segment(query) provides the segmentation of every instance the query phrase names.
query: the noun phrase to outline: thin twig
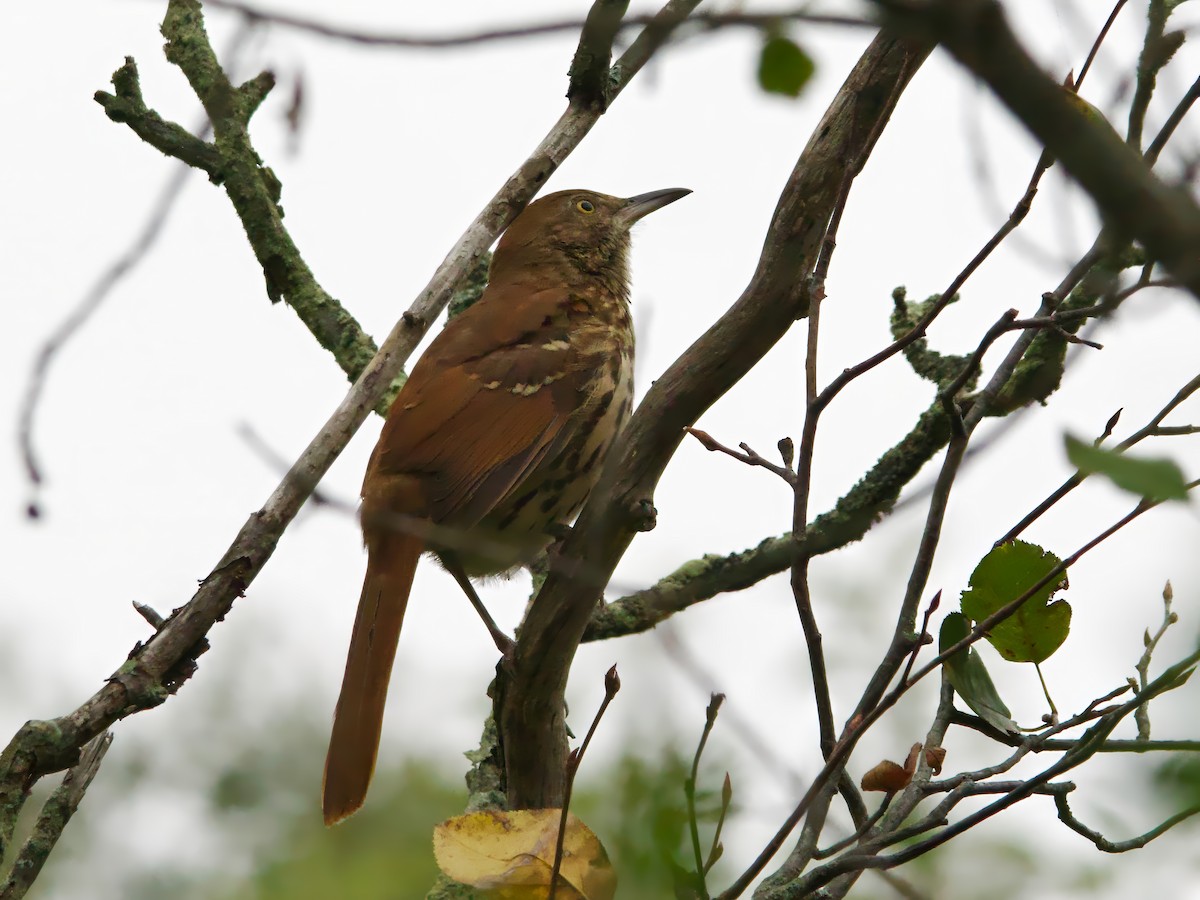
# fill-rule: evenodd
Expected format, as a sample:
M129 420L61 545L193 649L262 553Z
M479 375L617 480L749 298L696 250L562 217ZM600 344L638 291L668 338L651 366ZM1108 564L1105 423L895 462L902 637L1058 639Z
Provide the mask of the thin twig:
M890 793L885 795L878 807L854 833L838 841L826 848L815 850L812 855L814 860L826 859L835 855L856 842L864 835L883 817L890 805L895 795Z
M793 493L792 535L798 536L806 533L817 429L822 409L817 405L818 355L821 305L825 298L825 285L837 240L837 234L854 182L879 138L887 119L879 119L874 124L860 152L842 173L837 195L819 247L812 274L807 280L809 306L804 379L805 411L796 472L792 481ZM831 753L836 737L832 700L823 648L823 639L813 606L809 576L811 557L801 546L797 547L791 566L790 583L808 654L819 729L819 746L824 757ZM837 787L855 824L867 819L865 803L858 788L850 778L838 778ZM806 823L805 846L814 852L825 822L814 819ZM906 79L899 79L891 88L890 104L896 103L906 83Z
M1107 853L1121 853L1141 848L1176 825L1195 815L1200 814L1200 803L1191 806L1167 819L1159 825L1139 836L1122 841L1114 841L1107 839L1100 833L1084 825L1071 811L1066 794L1055 794L1055 802L1059 819L1072 830L1091 841L1100 850Z
M725 695L721 693L712 693L706 712L706 721L693 758L690 774L684 785L684 790L687 807L689 831L693 850L697 877L700 882L704 895L707 896L707 890L704 886L707 870L699 835L696 807L696 797L700 759L721 707L725 699Z
M924 614L921 629L913 643L912 653L908 656L908 661L900 679L901 685L907 682L921 647L932 642L932 637L929 631L929 625L932 614L939 608L942 591L938 590L931 599Z
M619 691L621 684L615 663L606 673L604 682L605 688L605 696L592 721L580 747L572 751L568 758L566 766L566 784L555 848L555 853L551 873L549 890L547 900L555 900L563 856L566 827L572 790L575 778L591 740L606 710Z
M720 443L708 433L699 429L689 427L684 430L694 437L710 452L720 452L748 465L764 468L778 476L790 485L795 485L796 473L790 468L773 463L760 455L745 443L740 443L741 452L732 449Z
M34 443L35 420L52 365L69 342L100 308L120 283L137 268L155 246L191 174L189 165L181 165L174 168L151 208L144 223L127 248L100 273L74 308L44 341L36 353L21 401L18 417L18 444L29 484L35 493L43 482L44 474ZM225 55L230 59L230 68L235 67L243 46L253 30L252 23L244 23L232 36ZM202 141L211 131L211 123L206 115L194 129ZM36 494L26 505L29 518L38 518L42 512Z
M818 373L817 358L820 324L820 307L826 296L826 283L833 254L836 248L836 238L854 180L861 171L861 163L853 168L848 168L843 175L840 191L823 238L817 261L809 281L810 306L806 345L805 370L805 402L808 407L814 403L818 390Z
M324 37L362 45L420 50L432 50L565 33L578 34L585 24L579 17L518 26L493 28L446 35L418 35L394 33L378 33L334 25L305 17L261 9L238 0L206 0L207 6L241 14L254 21L265 22L314 34ZM738 11L699 13L694 16L694 28L705 31L730 27L742 27L758 30L770 29L787 20L812 24L857 27L876 27L874 23L859 17L814 13L803 5L779 10L756 13ZM618 30L653 24L654 16L643 14L626 17Z
M1139 690L1145 692L1149 683L1149 668L1154 650L1169 628L1177 622L1179 617L1171 608L1173 590L1170 581L1167 581L1162 592L1163 610L1163 619L1155 634L1151 635L1147 629L1144 636L1144 652L1135 666L1138 677ZM1149 715L1149 707L1147 703L1135 711L1134 716L1139 740L1148 741L1151 735L1151 725Z
M1189 89L1183 96L1172 111L1155 137L1147 147L1144 156L1148 164L1153 166L1169 140L1192 106L1200 97L1200 76L1198 76Z
M1031 525L1083 482L1088 477L1088 473L1076 472L1040 502L1003 536L995 542L997 546L1013 541ZM1116 445L1114 451L1123 452L1147 438L1161 433L1161 423L1164 418L1200 388L1200 375L1196 375L1176 393L1152 418L1146 425ZM1111 418L1101 438L1106 437L1115 425L1115 421Z
M864 146L863 155L843 172L838 194L821 242L813 272L808 281L809 307L804 374L805 411L797 468L790 482L793 488L792 536L806 533L817 427L821 411L816 402L818 391L818 355L821 305L826 295L825 286L839 228L851 188L884 123L881 119L875 126L876 131ZM818 718L819 744L824 757L831 752L836 736L827 666L823 651L823 639L813 606L808 572L811 556L798 546L791 565L790 584L805 640L813 683L814 702ZM865 818L865 804L856 786L848 779L839 779L839 787L856 824ZM814 821L812 827L811 846L815 852L819 831ZM893 89L893 103L903 86L899 82Z
M1091 67L1096 55L1127 0L1117 0L1107 19L1097 35L1074 83L1074 89L1077 93Z
M1008 236L1024 221L1030 210L1042 178L1051 162L1044 153L1036 165L1024 192L1007 219L987 241L971 260L958 272L928 311L909 332L879 352L840 373L819 395L815 405L823 409L852 381L886 361L923 337L932 323L952 301L971 276Z

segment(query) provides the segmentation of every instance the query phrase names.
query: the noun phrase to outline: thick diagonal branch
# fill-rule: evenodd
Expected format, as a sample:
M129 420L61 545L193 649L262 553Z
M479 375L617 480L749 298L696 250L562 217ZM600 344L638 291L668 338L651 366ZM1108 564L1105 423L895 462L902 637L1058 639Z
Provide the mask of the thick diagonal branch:
M655 485L690 424L751 369L807 310L806 277L811 271L848 166L864 159L880 120L886 120L899 93L894 87L910 78L928 51L888 35L880 35L868 47L822 119L787 183L774 214L755 275L738 301L657 380L631 421L621 445L562 551L563 564L552 571L525 621L498 717L505 749L509 803L520 807L556 806L561 801L566 740L563 718L563 696L570 663L607 578L648 514Z

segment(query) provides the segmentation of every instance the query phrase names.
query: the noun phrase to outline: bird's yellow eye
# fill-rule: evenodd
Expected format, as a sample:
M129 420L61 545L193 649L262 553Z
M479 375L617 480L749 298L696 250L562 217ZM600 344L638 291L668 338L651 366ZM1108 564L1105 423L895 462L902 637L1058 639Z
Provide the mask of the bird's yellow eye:
M581 213L590 214L595 211L595 207L593 203L587 200L581 200L576 203L576 207Z

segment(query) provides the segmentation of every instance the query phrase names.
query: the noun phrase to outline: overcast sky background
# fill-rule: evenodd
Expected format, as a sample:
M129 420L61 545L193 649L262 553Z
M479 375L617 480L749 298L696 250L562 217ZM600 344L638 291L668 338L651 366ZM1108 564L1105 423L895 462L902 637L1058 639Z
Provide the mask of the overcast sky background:
M37 523L23 514L32 494L15 448L17 410L37 348L133 239L177 166L107 119L92 98L128 54L137 60L148 105L194 130L200 105L161 53L161 3L112 0L13 6L0 37L0 113L10 125L0 183L7 350L0 355L0 536L0 740L26 720L64 714L96 690L148 630L128 605L134 599L165 612L184 603L282 473L244 437L247 426L284 461L295 459L346 392L345 377L286 307L268 303L261 276L225 194L193 173L157 244L55 361L38 413L35 443L47 476ZM320 281L377 339L386 334L475 214L560 115L575 34L437 51L366 49L274 27L258 31L241 53L240 79L269 66L281 82L252 122L255 146L282 181L286 224ZM872 32L803 26L792 32L817 61L817 76L798 102L762 94L753 77L760 37L746 31L694 39L659 54L554 176L546 190L582 187L623 195L682 185L695 194L644 221L635 236L633 301L639 327L638 394L736 298L752 273L776 197L822 112ZM913 81L850 198L822 310L822 380L885 346L891 289L903 283L914 300L941 290L995 230L1024 190L1038 147L944 54L935 53ZM817 757L807 658L786 577L705 603L672 622L673 633L703 665L705 685L686 677L654 634L582 648L568 695L577 734L601 699L603 671L617 661L625 687L591 753L599 760L676 734L692 746L710 689L727 692L729 713L756 723L758 735L800 772L812 773ZM1092 438L1121 406L1120 438L1144 423L1195 371L1196 302L1164 292L1145 292L1095 335L1106 349L1079 353L1051 405L1022 416L957 483L931 587L955 599L990 544L1068 475L1061 434ZM169 756L181 721L203 709L208 673L233 665L243 670L242 715L305 695L328 718L336 694L365 559L353 517L325 508L304 510L247 596L214 632L198 678L162 709L134 717L115 731L152 736ZM1200 616L1196 512L1183 504L1149 515L1071 571L1072 637L1044 669L1063 713L1076 711L1132 674L1145 626L1158 626L1163 581L1173 580L1181 621L1157 651L1163 665L1194 648ZM419 569L393 681L382 753L457 758L477 741L496 653L449 576L427 563ZM790 527L791 497L781 481L685 442L657 492L658 529L636 541L615 574L613 596L651 583L699 554L740 551ZM813 563L816 610L824 631L839 722L849 713L887 640L925 512L916 502L857 545ZM1029 313L1095 235L1091 205L1053 169L1018 239L988 261L930 335L937 350L966 353L1005 308ZM822 420L811 509L827 510L931 402L932 388L896 359L857 382ZM772 452L778 438L800 433L804 330L799 327L698 424L722 441ZM1038 845L1111 872L1101 896L1123 896L1134 879L1143 893L1200 897L1178 848L1195 844L1194 824L1131 857L1105 857L1054 821L1050 803L1032 801L989 829L1036 829ZM582 15L585 3L539 2L384 5L346 0L335 21L371 30L439 34ZM720 723L710 745L731 760L745 811L726 831L726 857L741 869L798 798ZM1079 68L1108 5L1027 0L1008 4L1022 38L1053 75ZM1150 761L1102 759L1080 773L1076 812L1116 839L1146 830L1161 816L1125 787ZM1027 535L1065 557L1134 504L1111 486L1089 483ZM1126 8L1083 91L1123 128L1126 86L1144 29L1143 4ZM854 757L855 778L882 756L900 759L927 726L932 684L896 711ZM130 854L152 862L199 825L185 807L123 821ZM1044 712L1035 673L984 652L1017 720L1029 725ZM380 421L372 418L331 470L321 489L353 503ZM1161 79L1146 131L1151 136L1197 71L1198 53L1187 46ZM1195 685L1156 706L1156 736L1194 737ZM518 622L529 580L486 585L482 596L506 629ZM1193 478L1199 442L1181 437L1147 448L1177 458ZM295 77L306 94L301 132L290 136L283 117ZM217 49L227 48L238 17L214 10L207 19ZM1199 145L1192 121L1162 161L1165 172ZM953 733L949 745L952 771L984 746ZM330 17L325 4L294 2L287 9ZM321 759L312 758L314 816ZM1172 421L1197 420L1195 401Z

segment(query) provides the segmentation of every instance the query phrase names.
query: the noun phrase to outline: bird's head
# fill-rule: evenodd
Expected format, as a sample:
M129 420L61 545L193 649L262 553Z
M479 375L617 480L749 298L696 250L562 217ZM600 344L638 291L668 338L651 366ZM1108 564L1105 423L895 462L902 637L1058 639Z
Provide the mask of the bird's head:
M627 256L632 226L643 217L691 193L688 189L675 188L654 191L627 198L622 198L585 190L560 191L541 198L528 206L509 227L498 244L492 266L493 274L507 266L533 267L560 264L565 261L586 275L615 274L623 284L627 279Z

